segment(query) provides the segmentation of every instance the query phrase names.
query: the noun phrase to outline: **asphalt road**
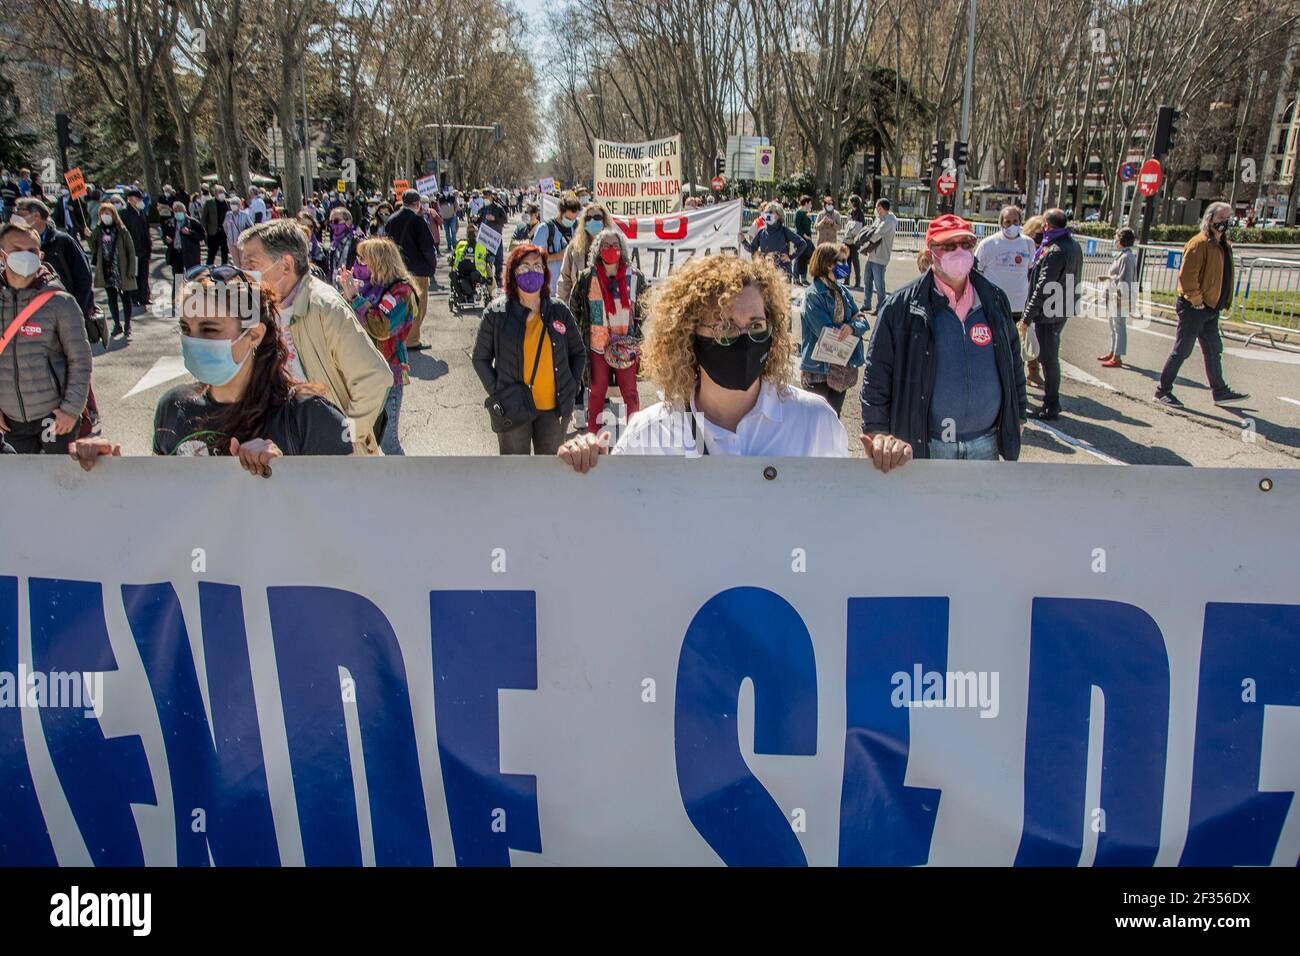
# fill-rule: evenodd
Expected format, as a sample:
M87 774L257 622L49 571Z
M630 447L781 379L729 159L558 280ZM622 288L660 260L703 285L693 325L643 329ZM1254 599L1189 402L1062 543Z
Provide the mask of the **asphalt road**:
M1188 407L1173 411L1153 401L1155 381L1172 343L1173 326L1157 323L1130 330L1128 364L1122 369L1102 369L1095 358L1109 348L1109 333L1105 318L1077 317L1068 323L1063 338L1064 381L1061 419L1050 427L1033 423L1026 427L1022 460L1098 464L1156 464L1263 468L1297 467L1300 456L1300 354L1226 340L1224 366L1229 385L1252 396L1229 410L1212 405L1199 350L1185 363L1175 391ZM484 393L469 361L479 313L451 314L445 292L433 293L424 331L430 350L411 354L411 383L406 389L400 425L402 443L409 455L492 455L497 447L482 404ZM141 455L150 453L153 411L159 397L174 384L189 380L180 363L177 325L166 311L164 295L162 313L137 316L131 343L116 338L107 353L96 345L94 385L101 409L103 435L121 443L125 454ZM888 269L889 288L895 289L917 276L912 257L898 254ZM851 396L842 416L851 437L860 433L860 411ZM657 400L653 385L643 380L640 389L643 407ZM154 257L155 278L166 282L160 255ZM445 256L440 263L440 281L445 282ZM853 440L851 450L860 457L863 449Z

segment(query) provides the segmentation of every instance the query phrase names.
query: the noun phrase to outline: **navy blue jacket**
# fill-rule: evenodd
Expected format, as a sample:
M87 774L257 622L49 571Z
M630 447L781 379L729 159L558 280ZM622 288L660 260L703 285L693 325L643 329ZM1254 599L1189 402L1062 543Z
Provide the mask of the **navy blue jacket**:
M867 348L861 395L863 433L886 432L911 444L914 458L927 458L930 433L929 406L933 396L937 365L933 328L935 314L948 306L945 296L936 288L933 273L928 271L918 279L890 295L881 308ZM1017 460L1020 449L1020 425L1027 417L1028 407L1024 371L1017 334L1006 295L976 271L969 274L991 330L1003 402L997 425L1000 456L1007 460Z

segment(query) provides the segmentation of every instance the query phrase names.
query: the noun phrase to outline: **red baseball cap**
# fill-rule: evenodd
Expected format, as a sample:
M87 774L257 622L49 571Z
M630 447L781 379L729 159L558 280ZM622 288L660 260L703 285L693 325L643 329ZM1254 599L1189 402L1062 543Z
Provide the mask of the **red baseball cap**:
M969 222L954 214L946 214L931 220L927 228L925 240L927 244L940 243L963 237L975 238L975 234Z

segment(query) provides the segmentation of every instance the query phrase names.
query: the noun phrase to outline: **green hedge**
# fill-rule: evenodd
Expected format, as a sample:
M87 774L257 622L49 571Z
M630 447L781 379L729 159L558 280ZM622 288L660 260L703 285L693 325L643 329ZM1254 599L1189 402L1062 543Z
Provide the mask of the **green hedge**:
M1246 228L1234 227L1229 230L1230 241L1241 244L1300 244L1300 228ZM1154 242L1186 242L1197 233L1199 225L1169 225L1157 224L1152 227L1150 239ZM1088 223L1072 222L1071 227L1075 233L1099 238L1113 238L1115 230L1107 223L1092 222Z

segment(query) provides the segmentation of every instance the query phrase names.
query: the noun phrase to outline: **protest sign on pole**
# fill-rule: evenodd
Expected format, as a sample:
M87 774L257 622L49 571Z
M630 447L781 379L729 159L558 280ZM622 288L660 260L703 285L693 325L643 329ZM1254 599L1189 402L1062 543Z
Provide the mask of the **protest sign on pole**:
M554 177L547 177L539 180L539 188L541 193L548 194L554 190L556 185Z
M64 175L65 180L69 188L71 197L75 199L81 199L86 195L87 189L82 172L79 167L68 170Z
M477 243L485 248L489 256L494 255L500 246L502 239L501 233L493 229L485 223L480 223L477 232Z
M438 192L438 180L436 175L431 174L420 178L415 181L415 189L424 197L432 196Z
M682 184L681 169L681 135L675 135L662 139L638 143L619 143L597 140L595 144L593 200L606 206L613 216L643 216L674 212L680 208Z
M410 188L410 181L403 179L393 180L394 191L398 200L400 201L404 192Z
M613 215L614 224L625 236L631 249L633 262L650 281L664 277L674 268L694 257L719 253L736 255L740 253L739 237L742 229L742 201L734 200L664 215L629 217ZM554 197L543 195L542 200L542 217L546 222L559 216L559 201Z
M756 172L755 179L759 182L771 182L775 181L774 170L774 156L775 146L757 146L756 151Z
M24 506L1 511L0 607L0 865L205 866L817 865L942 866L1296 866L1296 754L1300 750L1300 617L1294 559L1300 528L1300 483L1281 469L1264 495L1257 470L916 461L888 482L861 460L611 456L585 476L542 458L281 458L265 484L226 459L105 458L90 475L49 455L4 462ZM609 512L652 575L607 574L594 612L589 581L574 573L609 548ZM359 487L377 501L437 501L404 517L400 536L357 520ZM825 534L827 501L847 502L862 524ZM889 558L863 562L865 540L889 541Z

